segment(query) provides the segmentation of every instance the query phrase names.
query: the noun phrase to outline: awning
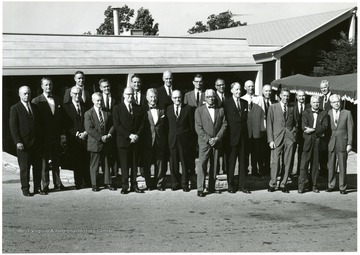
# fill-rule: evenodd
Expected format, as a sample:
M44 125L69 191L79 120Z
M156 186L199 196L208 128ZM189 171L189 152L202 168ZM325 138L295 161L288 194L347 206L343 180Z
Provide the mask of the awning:
M275 80L271 83L272 87L277 90L279 86L287 88L292 92L296 92L298 90L304 90L306 94L311 95L321 95L320 90L320 82L323 80L328 80L330 85L330 89L332 93L339 94L343 100L346 100L356 104L357 102L357 73L353 73L355 74L350 74L334 76L315 77L311 77L299 74Z

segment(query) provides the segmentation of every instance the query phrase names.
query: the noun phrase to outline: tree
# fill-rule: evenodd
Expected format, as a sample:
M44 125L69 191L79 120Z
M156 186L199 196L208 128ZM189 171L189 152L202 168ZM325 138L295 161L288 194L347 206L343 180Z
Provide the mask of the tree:
M328 52L321 50L318 58L322 59L318 62L319 67L314 69L314 76L328 76L355 73L357 72L357 41L349 41L345 33L341 31L340 35L340 39L335 39L331 41L331 44L334 49Z
M209 31L216 30L233 27L248 25L247 24L246 22L242 23L239 21L234 21L233 18L234 15L229 11L224 12L220 13L217 15L213 14L207 17L207 25L204 25L201 21L197 21L194 27L190 28L188 31L189 34L199 33Z
M154 20L148 9L144 9L142 6L137 12L137 16L135 21L133 25L133 28L138 29L142 29L144 35L158 35L159 28L158 30L158 28L159 24L157 22L154 26Z
M207 26L202 23L202 21L197 21L195 25L195 26L188 30L188 32L189 34L200 33L204 32L209 31Z
M129 8L127 5L122 6L124 7L118 8L119 20L119 32L120 34L126 31L132 27L132 23L131 25L130 20L134 15L134 10ZM114 33L114 28L113 11L111 6L107 6L109 7L104 11L105 19L103 23L97 29L97 34L100 35L113 35Z

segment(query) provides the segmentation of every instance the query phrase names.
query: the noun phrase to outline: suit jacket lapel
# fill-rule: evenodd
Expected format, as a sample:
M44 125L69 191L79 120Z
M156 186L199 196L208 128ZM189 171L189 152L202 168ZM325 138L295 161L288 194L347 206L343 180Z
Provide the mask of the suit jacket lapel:
M148 114L148 118L150 122L151 125L155 125L153 117L151 113L151 112L150 108L147 112Z

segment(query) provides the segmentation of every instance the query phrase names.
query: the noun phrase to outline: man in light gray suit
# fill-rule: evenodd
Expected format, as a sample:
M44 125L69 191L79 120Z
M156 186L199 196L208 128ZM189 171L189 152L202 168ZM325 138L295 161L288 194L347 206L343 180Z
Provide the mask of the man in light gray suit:
M97 92L92 95L92 100L94 105L89 111L85 112L84 119L84 123L85 129L88 135L87 145L87 149L90 153L90 174L92 186L92 191L96 192L100 190L98 184L99 184L98 180L99 166L101 165L102 169L104 173L104 184L105 188L113 191L117 189L111 184L110 177L110 167L108 158L110 153L112 136L114 132L114 129L112 119L108 112L102 110L101 106L102 102L102 97L101 93Z
M283 89L280 94L281 102L274 104L269 107L267 121L267 133L269 145L271 149L271 169L269 187L268 192L274 192L276 187L278 174L280 178L280 188L283 193L290 193L286 186L291 164L291 158L294 144L296 140L296 134L297 130L296 123L293 112L293 108L288 106L288 103L290 95L290 91L286 89ZM282 160L283 159L284 168L280 165ZM280 173L281 169L285 169L283 173Z
M346 179L347 157L352 148L353 132L354 125L352 116L350 111L344 109L340 109L340 96L336 94L330 96L330 102L332 109L328 111L328 113L330 120L331 136L328 145L329 156L328 159L328 187L325 192L330 192L334 191L335 187L336 179L336 161L338 161L339 169L339 188L341 194L347 194L346 187L347 189Z
M214 90L209 89L205 91L205 97L206 103L195 110L195 130L198 135L199 153L199 164L197 176L197 188L199 197L204 197L205 178L207 171L208 160L210 159L209 180L208 189L209 193L215 193L215 181L217 170L219 166L219 150L222 146L222 140L224 136L227 124L223 108L219 108L215 103L216 95Z

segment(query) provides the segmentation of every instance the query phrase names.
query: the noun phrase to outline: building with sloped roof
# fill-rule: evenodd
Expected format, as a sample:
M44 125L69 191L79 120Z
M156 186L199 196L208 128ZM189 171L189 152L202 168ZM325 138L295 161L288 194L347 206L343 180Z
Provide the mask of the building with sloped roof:
M205 80L205 88L213 88L215 80L220 77L228 84L237 81L243 84L247 79L255 80L256 92L260 93L263 84L270 84L273 80L295 74L311 75L318 60L317 55L319 50L330 50L330 40L337 38L341 30L350 35L349 27L356 22L356 6L354 8L262 23L178 37L112 36L70 35L20 34L3 33L3 123L8 123L10 106L18 101L17 90L22 85L28 85L32 90L34 96L40 93L40 79L44 76L50 76L54 82L54 94L62 96L66 87L74 86L73 74L78 70L82 70L86 75L86 86L92 91L98 91L98 81L105 77L110 80L114 94L121 96L122 90L127 84L132 73L141 74L144 91L151 87L158 87L162 85L162 71L171 70L174 74L174 86L184 91L193 89L192 81L194 74L201 73ZM14 150L14 145L10 139L8 124L3 126L3 150L8 151Z
M356 16L357 7L353 8L286 19L262 23L206 32L198 34L188 35L191 36L211 38L215 37L222 38L246 38L250 49L256 63L262 65L262 69L257 77L257 84L270 84L272 80L296 74L311 75L317 66L319 50L330 51L330 41L338 38L341 31L345 32L349 36L356 36L355 31L357 21Z

